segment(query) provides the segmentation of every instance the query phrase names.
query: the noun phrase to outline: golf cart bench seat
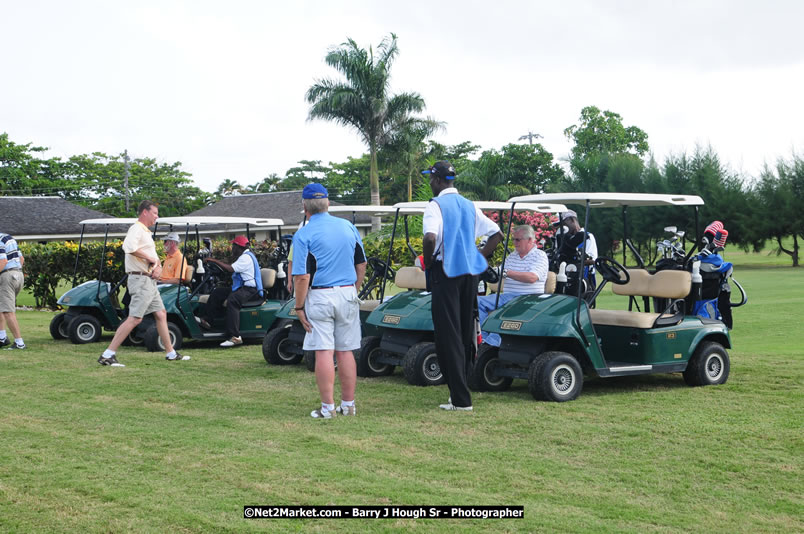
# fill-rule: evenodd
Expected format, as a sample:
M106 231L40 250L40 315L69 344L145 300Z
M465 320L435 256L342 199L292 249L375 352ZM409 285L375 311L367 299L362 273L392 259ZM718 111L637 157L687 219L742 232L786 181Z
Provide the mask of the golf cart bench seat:
M612 284L612 291L617 295L649 297L672 299L682 299L689 294L691 287L691 274L686 271L667 270L651 274L642 269L629 269L630 280L627 284L621 285ZM647 329L657 326L667 326L675 324L681 320L681 316L672 314L652 313L623 310L611 310L591 309L590 314L593 324L600 325L620 326Z
M380 304L380 300L364 300L360 305L360 310L370 312L374 311Z
M544 294L551 294L555 292L556 284L556 272L548 271L547 279L545 282L545 287ZM488 283L488 293L496 293L498 285L497 283ZM504 292L504 278L502 281L503 290Z
M268 268L261 268L260 271L264 292L273 287L275 283L277 273L274 269ZM259 306L265 301L265 297L259 297L243 303L243 307L248 307ZM205 303L209 300L209 295L200 295L198 301L201 303ZM223 306L226 306L227 302L225 300Z
M398 287L404 289L415 289L426 290L426 280L424 271L417 267L403 267L397 270L394 283Z

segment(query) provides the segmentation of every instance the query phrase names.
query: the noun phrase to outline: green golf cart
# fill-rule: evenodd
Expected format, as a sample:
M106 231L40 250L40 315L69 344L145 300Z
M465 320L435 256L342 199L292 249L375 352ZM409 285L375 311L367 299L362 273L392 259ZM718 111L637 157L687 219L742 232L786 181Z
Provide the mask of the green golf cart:
M302 349L305 331L296 315L295 309L295 298L291 298L277 313L277 320L282 322L280 327L272 329L267 333L263 341L263 356L268 364L279 365L292 365L304 361L308 370L315 371L315 351L306 351ZM376 328L365 323L366 318L379 304L383 277L392 281L395 274L393 269L389 269L384 261L370 256L367 260L368 265L366 278L358 296L361 301L360 308L360 317L363 336L376 335ZM397 209L390 206L356 205L348 206L329 206L328 212L333 215L350 214L354 225L358 214L363 214L381 217L396 213Z
M362 340L361 348L357 363L358 376L371 377L391 375L397 366L402 367L406 379L411 385L428 386L443 384L445 380L439 366L435 348L434 333L431 311L431 294L427 291L424 271L417 267L402 267L396 272L395 285L403 291L379 305L366 319L366 325L378 329L378 333L365 336ZM395 238L400 216L403 220L407 245L412 255L417 256L410 243L407 218L412 215L422 215L428 202L403 202L395 205L399 210L392 233L392 243ZM515 209L543 213L554 213L566 210L566 206L546 203L522 203ZM474 204L482 210L507 211L511 209L511 203L481 201ZM490 268L486 275L486 282L495 283L499 275L496 269Z
M284 222L280 219L263 219L236 217L193 216L189 217L164 217L157 222L184 235L184 256L188 259L190 237L195 237L196 252L188 261L190 265L188 278L193 279L195 283L189 288L183 285L161 284L158 287L165 305L171 342L175 348L181 348L184 338L209 341L226 340L225 315L213 319L210 330L202 329L197 318L203 315L209 295L200 293L202 289L215 284L209 281L229 281L232 275L211 262L204 264L198 260L202 231L214 232L223 229L237 233L243 231L249 236L252 228L276 227L279 232ZM262 296L244 304L240 312L241 337L245 339L261 339L274 324L279 310L285 301L266 298ZM153 317L147 316L137 329L149 351L164 351ZM261 272L264 293L268 293L276 281L276 269L262 267ZM194 264L205 271L200 279L194 271Z
M586 242L584 238L573 260L562 262L555 294L517 296L505 306L490 313L482 330L499 334L502 340L499 348L482 344L470 380L475 390L506 391L514 378L525 379L534 398L559 402L574 400L581 392L585 374L602 378L657 373L682 373L686 383L693 386L723 384L728 378L731 363L726 349L731 348L729 332L722 322L692 315L692 307L701 287L697 264L690 264L690 270L667 270L651 273L644 268L628 269L611 258L597 257L595 267L604 280L591 295L582 293L583 284L570 278L583 272ZM521 202L557 202L584 206L586 213L584 227L593 231L594 212L602 208L621 208L626 233L628 208L691 206L695 215L695 232L698 237L698 209L704 203L699 196L681 195L604 193L564 193L520 196L509 200L514 207ZM612 293L623 297L623 305L614 309L590 308L607 283L612 283ZM663 309L650 309L651 302L663 302ZM685 257L690 261L696 251L695 244Z

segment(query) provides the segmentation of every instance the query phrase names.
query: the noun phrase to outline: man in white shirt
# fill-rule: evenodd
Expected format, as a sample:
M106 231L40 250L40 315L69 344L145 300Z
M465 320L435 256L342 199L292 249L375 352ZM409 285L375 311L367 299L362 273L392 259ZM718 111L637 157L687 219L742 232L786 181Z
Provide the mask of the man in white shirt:
M593 291L596 287L596 283L594 263L598 256L598 251L594 235L588 232L580 226L576 212L572 210L561 213L560 224L568 228L567 237L568 239L580 232L585 233L586 237L586 257L584 263L584 277L587 282L587 290ZM579 253L583 248L583 240L577 247Z
M520 225L513 230L513 237L515 252L507 257L505 263L501 279L502 291L499 297L499 307L518 296L528 294L540 294L544 292L549 266L547 255L536 246L534 229L528 225ZM478 297L479 320L481 325L491 311L495 309L497 294ZM490 345L499 346L501 341L498 334L483 332L483 341Z
M173 349L167 324L167 315L156 284L162 273L162 265L158 257L149 227L154 225L158 218L158 205L148 200L143 200L138 207L138 221L129 228L122 247L125 254L125 269L128 276L127 285L131 298L128 317L119 326L111 343L97 361L103 366L124 367L116 358L116 351L133 329L139 325L146 314L153 313L159 335L166 350L166 360L171 361L189 360L190 356L182 356Z
M206 329L210 329L214 318L224 313L223 301L226 301L226 326L228 339L220 344L221 347L231 347L242 345L243 341L240 332L240 311L244 303L264 296L259 264L253 252L248 249L249 242L246 236L239 235L232 242L232 255L235 261L231 264L212 258L208 258L203 261L215 263L224 270L232 274L233 283L231 287L218 287L211 293L206 305L205 317L200 320L201 326Z

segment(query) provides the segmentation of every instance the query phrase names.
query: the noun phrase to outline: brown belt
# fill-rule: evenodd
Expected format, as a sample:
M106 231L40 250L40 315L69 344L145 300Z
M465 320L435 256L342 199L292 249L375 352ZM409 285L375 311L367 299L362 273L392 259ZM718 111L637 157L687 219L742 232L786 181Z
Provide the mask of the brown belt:
M150 277L151 275L150 273L144 272L136 271L134 272L129 272L126 274L131 275L137 275Z

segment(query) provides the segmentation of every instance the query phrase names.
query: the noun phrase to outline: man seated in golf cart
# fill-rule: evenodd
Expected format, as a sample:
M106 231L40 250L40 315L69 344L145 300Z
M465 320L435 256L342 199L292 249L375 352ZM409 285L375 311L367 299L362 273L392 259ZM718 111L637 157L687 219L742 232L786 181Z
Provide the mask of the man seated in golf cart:
M481 326L491 310L495 310L495 305L502 306L517 296L529 294L541 294L545 292L545 282L548 276L549 264L547 255L536 246L534 229L529 225L521 225L513 229L513 237L515 252L506 258L499 287L503 288L497 303L497 294L492 294L478 297L479 322ZM495 346L500 346L500 336L495 333L482 332L483 342Z
M206 258L204 262L212 262L228 272L232 272L233 283L231 287L217 287L211 294L206 306L206 316L200 319L201 326L206 329L210 329L213 318L223 312L224 302L226 302L226 323L228 339L222 343L220 347L231 347L244 344L240 332L240 311L245 303L263 297L264 293L260 269L256 256L248 249L249 243L245 236L239 235L232 242L232 251L233 263L229 264L213 258Z
M164 237L164 246L166 255L162 272L159 283L173 284L186 283L190 281L189 269L190 267L183 255L179 249L180 240L178 232L171 232Z
M596 242L594 235L582 228L579 223L576 212L572 210L568 210L560 214L559 228L563 226L567 230L560 233L561 239L559 253L563 256L567 256L566 262L571 263L570 259L577 251L583 250L583 239L585 234L586 244L586 257L584 263L584 268L583 279L587 282L587 291L594 291L596 288L596 281L594 264L598 256L598 252Z

